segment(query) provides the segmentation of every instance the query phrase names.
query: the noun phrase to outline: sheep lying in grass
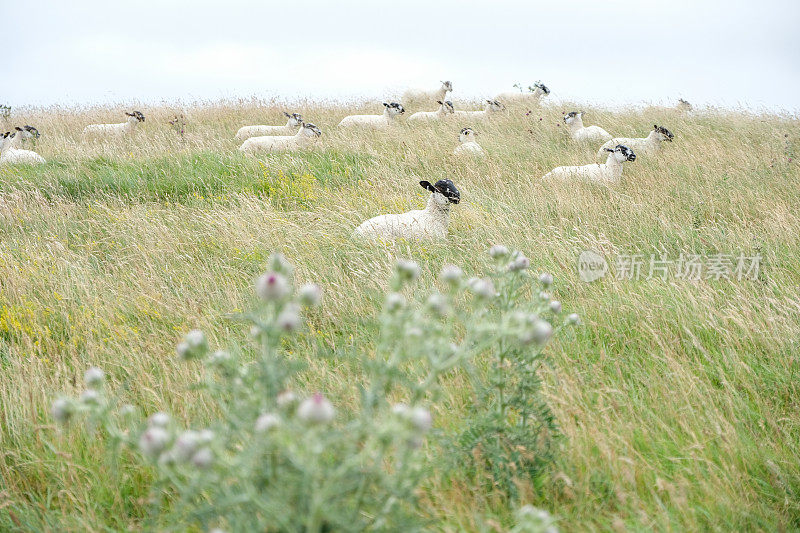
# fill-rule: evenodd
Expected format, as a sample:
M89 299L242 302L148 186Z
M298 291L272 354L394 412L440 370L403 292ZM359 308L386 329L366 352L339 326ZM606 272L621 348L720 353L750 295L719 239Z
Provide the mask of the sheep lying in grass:
M440 88L435 90L415 89L410 89L405 92L400 101L405 105L409 107L416 103L423 104L432 104L438 101L445 101L448 92L452 92L453 88L451 81L442 81Z
M475 141L475 132L470 128L463 128L460 133L459 138L461 144L456 147L454 151L454 155L468 155L481 157L485 155L485 153L480 145Z
M284 151L300 149L313 143L322 134L318 127L310 123L302 123L301 127L295 135L289 136L264 136L252 137L248 139L240 146L239 150L246 153L251 153L261 151Z
M533 106L539 105L541 98L550 94L550 89L540 81L537 81L533 86L528 88L529 92L514 92L510 91L499 94L494 100L502 101L510 105L517 104L525 104Z
M597 158L600 159L607 154L607 149L612 148L617 145L624 145L634 150L640 156L643 154L653 153L660 150L662 141L673 142L674 135L666 128L654 125L654 128L646 138L615 138L608 141L600 148L597 154Z
M452 101L438 101L440 107L437 111L427 112L423 111L414 113L407 118L408 122L423 121L430 121L441 120L454 114L454 107Z
M389 103L383 102L384 112L382 115L352 115L344 117L339 124L340 127L364 126L376 128L385 128L396 122L395 118L405 112L404 107L398 103Z
M355 236L371 240L392 240L397 238L414 239L446 239L450 206L459 203L461 194L450 179L438 180L433 186L427 181L419 181L421 186L432 193L425 209L411 211L400 214L388 214L375 217L364 222L354 230Z
M552 179L615 183L621 179L623 162L636 160L636 156L632 150L626 146L622 145L617 145L614 149L606 148L605 150L608 154L607 159L605 164L592 164L581 166L564 166L555 168L550 172L543 176L543 180Z
M145 117L140 111L134 111L130 113L124 112L127 117L127 122L115 124L94 124L86 126L83 131L84 136L93 136L111 138L132 134L140 122L145 122Z
M582 119L582 112L573 111L566 114L563 119L569 128L570 134L574 140L581 142L603 142L611 140L612 136L605 130L595 125L584 127Z
M480 120L490 118L497 115L505 110L505 106L497 100L486 100L485 109L480 111L455 111L454 114L461 118Z
M35 152L20 148L22 145L24 132L29 131L16 127L16 131L3 133L2 142L0 146L0 165L10 165L25 164L32 165L45 163L45 159Z
M238 140L245 140L251 137L259 136L278 135L288 135L295 134L301 126L303 122L302 116L297 113L292 113L282 112L288 119L286 124L281 126L264 125L244 126L237 131L235 138Z

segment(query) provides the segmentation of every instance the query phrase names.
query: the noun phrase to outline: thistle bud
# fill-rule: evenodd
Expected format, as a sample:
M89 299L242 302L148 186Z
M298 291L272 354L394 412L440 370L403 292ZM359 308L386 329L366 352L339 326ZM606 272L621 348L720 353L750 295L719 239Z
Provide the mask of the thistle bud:
M191 461L194 466L200 469L204 469L207 468L213 464L214 456L212 451L209 447L204 447L199 450L191 457Z
M446 316L449 311L449 306L447 298L443 295L438 293L434 293L429 297L427 301L427 305L431 312L437 316L442 317Z
M399 293L394 292L387 295L386 300L385 307L388 312L392 313L397 311L404 307L406 301L404 296Z
M288 304L280 313L276 319L276 323L279 328L285 332L290 333L297 331L302 324L299 312L299 307L295 304Z
M420 268L417 263L411 260L399 259L396 264L396 270L399 276L402 281L413 281L417 279L421 272Z
M103 384L105 376L103 370L97 367L91 367L85 372L84 377L84 382L87 387L91 389L99 388Z
M579 316L577 313L573 313L567 316L567 323L573 325L580 325L581 321Z
M100 403L100 395L96 390L92 389L88 389L83 391L80 397L81 402L86 405L96 405Z
M548 301L551 299L551 295L549 292L545 291L540 291L538 295L539 299L543 301Z
M322 289L316 284L312 283L308 283L299 288L298 295L298 300L304 307L315 307L320 304L322 297Z
M143 454L152 457L156 457L164 450L170 439L169 434L166 430L161 427L156 426L148 428L145 432L143 432L139 440L139 447Z
M293 268L291 264L287 259L282 253L276 252L271 255L268 260L268 268L272 271L282 274L288 275L292 273Z
M562 308L562 305L560 301L556 300L552 300L549 305L549 307L552 312L557 314L561 312Z
M200 445L198 432L191 430L187 430L182 433L176 438L172 454L176 461L188 461Z
M489 255L494 259L500 259L504 258L510 254L508 248L502 245L493 245L489 250Z
M217 350L211 354L207 361L209 365L216 366L220 366L226 364L232 358L230 353L226 351L222 350Z
M177 353L180 358L186 360L202 357L208 352L208 344L204 333L198 329L194 329L186 334L183 341L177 345L176 350Z
M508 265L508 271L516 272L526 270L530 267L530 260L524 255L521 252L517 251L512 255L512 259Z
M287 279L281 274L277 272L267 272L258 278L255 285L257 295L265 301L280 301L287 297L291 292L291 288Z
M130 417L135 414L137 410L135 406L131 404L125 404L120 407L119 412L120 416L125 417Z
M457 287L460 283L463 275L462 269L455 265L449 264L445 264L440 273L440 277L441 281L453 287Z
M323 424L332 421L335 415L335 410L332 404L320 393L315 393L312 397L308 398L302 402L298 408L297 414L300 419L310 423L314 423Z
M545 344L551 337L553 333L553 329L550 323L542 319L537 319L533 325L532 336L534 342L540 345Z
M162 412L158 412L150 416L148 420L148 427L157 427L164 428L168 426L170 422L170 416L166 413Z
M477 298L485 300L493 298L496 294L494 286L491 280L484 278L471 278L467 282L471 290Z
M59 423L66 423L73 415L75 411L75 407L73 401L67 398L58 398L52 403L50 413L54 420Z
M397 415L401 417L405 417L409 415L410 409L408 405L404 403L397 403L392 406L392 412Z
M293 406L298 400L297 395L293 391L289 390L284 390L277 395L276 400L277 405L281 408L285 408Z
M553 283L553 278L551 274L547 273L542 273L539 277L540 282L544 288L549 288Z
M414 428L419 432L424 433L430 430L433 422L432 417L429 411L422 407L415 407L410 411L409 418Z
M276 414L270 413L262 413L257 419L255 423L255 431L260 433L264 433L269 431L274 428L280 425L281 420Z

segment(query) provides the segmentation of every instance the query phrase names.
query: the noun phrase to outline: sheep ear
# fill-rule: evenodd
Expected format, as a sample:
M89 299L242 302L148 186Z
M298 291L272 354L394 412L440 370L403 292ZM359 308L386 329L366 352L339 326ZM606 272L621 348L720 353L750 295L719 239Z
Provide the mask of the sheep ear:
M385 102L383 102L383 106L388 107L386 108L390 107L390 104Z
M656 125L654 125L654 130L657 130L658 128L658 126Z
M23 131L22 128L18 127L16 127L14 128L18 131Z
M291 118L291 115L288 113L284 111L283 114L287 117Z
M444 105L442 101L438 101L437 99L437 103L441 104L439 105Z
M425 180L419 182L420 185L425 189L433 193L437 192L437 191L433 185L429 182Z

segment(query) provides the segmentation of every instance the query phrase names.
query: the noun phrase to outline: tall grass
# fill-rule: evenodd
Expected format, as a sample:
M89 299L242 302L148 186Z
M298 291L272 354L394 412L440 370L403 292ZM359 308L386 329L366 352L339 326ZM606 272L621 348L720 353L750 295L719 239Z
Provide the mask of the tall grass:
M376 332L366 318L378 314L395 257L413 257L422 267L421 285L430 288L443 263L455 263L477 271L489 244L500 242L527 252L535 269L555 274L555 295L583 317L583 327L552 344L544 391L563 435L555 473L543 487L518 486L521 502L549 509L566 529L771 530L800 528L800 289L800 180L797 118L708 110L690 116L659 107L619 112L588 108L584 118L620 136L644 136L654 123L668 127L677 137L661 154L627 164L621 183L614 187L541 183L539 177L555 166L591 162L597 147L570 143L556 108L512 110L500 120L483 124L450 123L376 133L339 133L334 127L345 114L377 111L377 106L338 107L305 102L297 110L324 131L315 151L250 158L237 153L233 135L240 125L282 122L280 106L230 103L183 109L188 124L182 140L169 125L176 109L140 107L148 119L134 139L110 143L83 143L79 131L88 123L121 121L121 109L22 110L11 121L34 125L43 133L36 150L49 161L41 168L0 168L0 499L0 529L88 530L137 528L145 512L147 479L130 468L102 469L94 459L92 441L76 439L67 449L54 445L47 408L57 390L75 394L86 366L101 365L126 399L149 413L163 409L194 420L213 416L191 387L197 372L175 360L172 348L186 331L201 327L213 341L244 337L228 316L253 304L250 288L272 250L281 250L295 264L297 282L314 281L326 287L325 304L309 325L331 347L373 346ZM762 254L763 264L759 279L737 281L617 280L610 276L588 285L578 278L575 257L586 248L610 255L628 253ZM351 239L351 230L366 217L423 206L425 194L416 182L452 178L462 192L446 243L368 245ZM508 524L509 504L456 469L426 487L422 498L427 515L446 530L475 529L486 523ZM302 385L352 403L362 376L353 360L317 360L309 349ZM463 397L463 381L453 378L444 384L437 425L454 424L470 405ZM462 126L474 126L489 158L468 164L450 156Z

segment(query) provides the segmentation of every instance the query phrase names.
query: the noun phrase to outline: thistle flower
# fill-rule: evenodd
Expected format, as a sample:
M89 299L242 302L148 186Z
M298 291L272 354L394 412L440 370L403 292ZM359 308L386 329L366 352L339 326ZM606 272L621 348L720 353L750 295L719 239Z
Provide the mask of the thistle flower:
M162 412L158 412L150 416L148 420L148 427L157 427L164 428L168 426L170 422L171 418L167 413Z
M530 261L525 255L518 251L515 251L512 255L511 261L508 265L508 271L516 272L528 269L530 266Z
M322 297L322 290L317 284L311 283L302 285L298 292L298 300L304 307L315 307L320 304Z
M298 401L298 397L293 391L289 390L284 390L277 395L276 400L278 407L283 408L289 407L293 405Z
M161 427L156 426L148 428L145 432L143 432L139 440L139 447L143 454L152 457L156 457L164 450L170 439L169 433Z
M550 287L553 283L553 278L551 274L547 273L543 273L539 275L539 280L545 289L546 288Z
M385 307L387 311L391 313L397 311L405 306L406 301L404 296L399 293L394 292L388 294L386 298Z
M556 300L552 300L549 305L549 307L552 312L557 314L561 312L562 308L562 305L560 301Z
M510 254L508 248L502 245L493 245L489 250L489 255L494 259L500 259L504 258Z
M276 319L276 323L279 328L287 333L291 333L299 329L301 325L301 318L299 312L299 307L295 304L288 304L279 314Z
M323 424L332 421L335 415L335 410L332 404L320 393L315 393L312 397L308 398L302 402L298 408L297 414L300 419L307 422Z
M460 284L463 274L463 272L461 268L455 265L447 264L442 267L440 274L440 280L452 287L456 287Z
M102 386L105 376L103 370L97 367L91 367L84 373L84 383L88 388L93 389Z
M399 276L402 281L414 281L419 277L421 270L417 263L411 260L401 259L397 261L395 268Z
M281 274L277 272L267 272L261 276L256 280L255 289L258 296L266 301L277 301L282 300L288 296L291 292L291 288L287 279Z
M207 468L213 464L214 456L212 451L209 447L204 447L199 450L191 457L191 461L194 466L200 469L204 469Z
M484 278L470 278L467 283L474 295L480 299L487 300L493 298L496 294L494 286L491 280Z
M577 313L573 313L567 316L567 323L570 324L575 325L579 325L581 322L579 315Z
M58 398L52 403L50 412L55 421L62 424L67 422L73 415L75 411L75 407L73 401L67 398Z
M255 423L255 431L261 433L267 432L276 427L280 425L281 421L278 415L271 413L262 413L257 419Z
M96 405L100 403L100 395L96 390L92 389L86 389L80 396L80 400L83 404L90 405Z

